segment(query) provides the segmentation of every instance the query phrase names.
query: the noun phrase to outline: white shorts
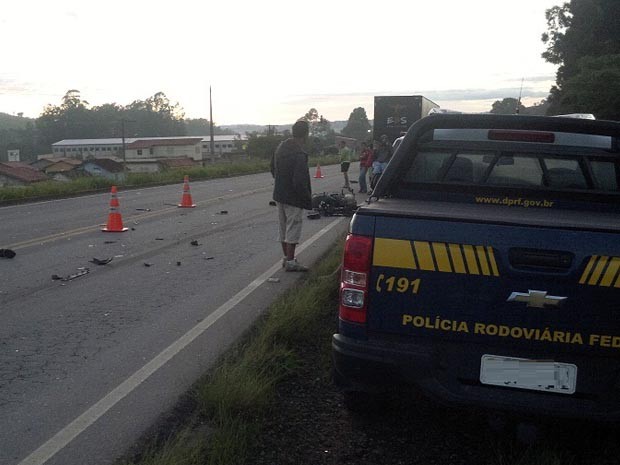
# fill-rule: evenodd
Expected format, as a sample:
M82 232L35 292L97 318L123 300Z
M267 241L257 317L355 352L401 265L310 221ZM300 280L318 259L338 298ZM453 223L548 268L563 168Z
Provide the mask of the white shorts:
M279 223L279 236L280 242L283 242L291 244L298 244L300 240L302 227L302 217L303 209L301 208L282 203L278 203Z

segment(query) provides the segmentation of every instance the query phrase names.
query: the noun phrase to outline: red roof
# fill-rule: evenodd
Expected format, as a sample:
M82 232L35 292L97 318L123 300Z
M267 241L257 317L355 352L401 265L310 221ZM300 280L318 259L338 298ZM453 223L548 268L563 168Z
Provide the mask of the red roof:
M39 171L34 168L19 162L5 162L0 164L0 174L24 182L38 182L50 179L45 174Z
M169 139L162 139L150 140L146 139L133 141L133 143L127 144L126 149L145 149L157 146L185 146L189 145L193 146L201 142L203 138L190 138L176 139L173 138Z

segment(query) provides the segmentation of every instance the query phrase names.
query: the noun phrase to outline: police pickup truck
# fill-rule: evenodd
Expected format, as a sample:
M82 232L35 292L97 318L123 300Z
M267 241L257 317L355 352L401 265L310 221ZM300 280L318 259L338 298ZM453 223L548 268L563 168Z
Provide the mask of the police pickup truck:
M501 410L619 421L620 415L620 123L551 117L444 114L424 117L409 129L370 198L353 216L345 245L341 275L338 333L333 336L332 345L336 381L351 392L370 392L405 384L443 402Z

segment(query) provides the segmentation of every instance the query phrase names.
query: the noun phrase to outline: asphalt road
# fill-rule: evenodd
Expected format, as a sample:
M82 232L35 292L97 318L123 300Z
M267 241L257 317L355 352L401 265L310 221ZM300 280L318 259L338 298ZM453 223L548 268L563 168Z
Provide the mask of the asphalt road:
M112 463L182 394L279 294L292 285L299 275L281 270L281 250L277 238L277 209L270 204L273 183L269 173L190 183L195 209L176 208L181 199L182 184L119 192L120 207L127 233L106 233L99 231L107 219L110 195L105 194L0 208L0 247L17 251L15 259L0 259L0 459L2 465L51 464L75 465ZM327 250L346 229L349 219L336 217L304 222L300 260L309 264ZM339 190L343 182L338 167L323 168L324 179L312 179L314 193ZM114 259L103 267L90 263L91 259ZM83 273L89 273L66 281L51 279ZM281 279L276 283L266 281L274 275Z

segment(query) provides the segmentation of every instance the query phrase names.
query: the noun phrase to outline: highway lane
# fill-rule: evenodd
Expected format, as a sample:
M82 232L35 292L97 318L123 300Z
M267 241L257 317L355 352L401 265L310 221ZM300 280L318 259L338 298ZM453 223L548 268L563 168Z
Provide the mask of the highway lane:
M98 231L107 218L109 194L0 208L0 247L12 247L19 253L14 260L0 260L0 312L0 464L41 463L56 464L109 463L124 451L212 362L254 320L272 299L293 283L298 276L280 271L281 250L277 241L277 212L269 203L273 182L268 174L190 183L195 209L180 209L172 206L180 201L182 185L124 191L119 194L124 223L134 230L113 234ZM66 432L68 425L171 346L194 327L215 314L221 316L154 370L104 411ZM322 220L305 221L302 242L313 238L301 258L310 261L321 255L346 228L347 221ZM336 167L329 167L326 179L313 179L313 191L337 190L343 182ZM51 275L67 276L86 267L90 273L67 282L51 280ZM92 258L112 258L106 267L88 263ZM262 283L275 272L280 274L281 283ZM53 447L28 456L52 438ZM54 436L62 431L65 439Z

